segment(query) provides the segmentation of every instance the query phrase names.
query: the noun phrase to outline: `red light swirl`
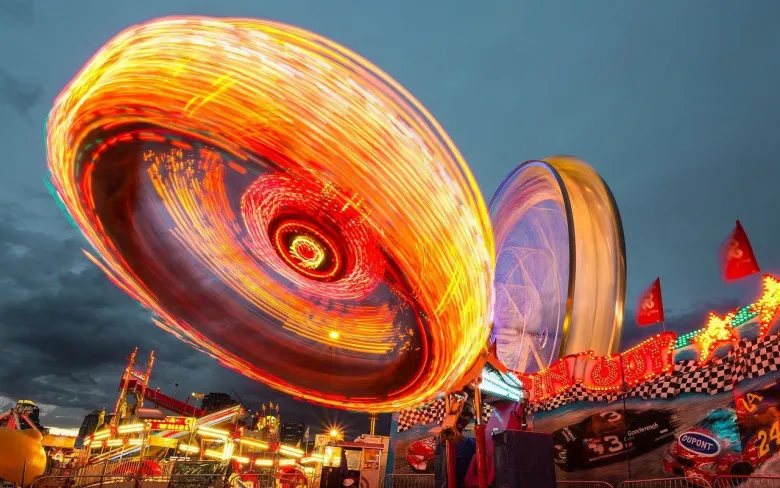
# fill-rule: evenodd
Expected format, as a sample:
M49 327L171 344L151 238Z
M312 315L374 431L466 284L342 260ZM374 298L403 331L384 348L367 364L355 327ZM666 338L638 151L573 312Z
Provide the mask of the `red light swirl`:
M486 347L493 302L493 239L487 210L477 185L460 153L431 115L408 92L366 60L320 36L285 25L246 19L168 18L129 28L102 48L56 100L47 127L49 165L56 194L93 249L88 255L121 289L155 314L155 323L242 374L301 399L345 409L381 412L421 405L452 386L478 361Z

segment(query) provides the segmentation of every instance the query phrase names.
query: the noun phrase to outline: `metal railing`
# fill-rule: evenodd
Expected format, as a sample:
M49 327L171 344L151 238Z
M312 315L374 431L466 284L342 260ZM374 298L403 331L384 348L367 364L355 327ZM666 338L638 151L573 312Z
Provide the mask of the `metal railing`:
M268 473L233 474L228 481L223 473L211 474L165 474L154 476L143 476L139 478L125 474L100 474L91 470L85 474L71 475L44 475L32 482L28 488L223 488L319 488L320 476L314 475L286 482ZM710 488L780 488L780 476L748 475L716 476L712 482L700 477L643 479L629 480L620 483L616 488L689 488L693 487ZM435 488L434 474L390 474L381 479L379 488ZM556 482L557 488L614 488L610 483L602 481L574 480L562 480ZM115 470L106 469L110 473Z
M559 488L615 488L610 483L602 481L588 481L584 480L580 481L576 480L561 480L556 482L556 486Z
M158 476L147 476L138 479L138 488L222 488L227 486L224 474L170 474Z
M269 473L248 473L246 474L238 474L232 476L229 482L231 488L275 488L276 481L273 475Z
M127 487L130 488L135 485L135 478L131 476L108 476L104 477L96 476L79 476L57 475L46 475L38 478L31 484L29 488L64 488L89 487L111 486L111 488Z
M693 487L712 488L712 486L706 479L699 477L681 477L679 478L661 478L641 480L634 480L624 481L619 484L617 488L689 488Z
M435 479L433 474L389 474L380 480L379 484L380 488L435 488Z
M745 488L780 488L780 476L774 476L752 475L747 476L739 475L732 475L728 476L724 475L722 476L717 476L712 484L713 488L730 488L734 487Z

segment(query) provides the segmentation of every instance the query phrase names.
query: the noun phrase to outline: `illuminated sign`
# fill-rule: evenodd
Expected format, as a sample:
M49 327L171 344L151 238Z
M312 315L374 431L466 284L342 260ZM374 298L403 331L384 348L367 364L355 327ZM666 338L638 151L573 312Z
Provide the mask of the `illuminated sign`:
M169 438L158 436L148 436L148 443L150 446L168 448L176 448L178 444L178 440L174 438Z
M666 332L657 335L622 353L609 356L598 357L589 352L567 356L552 364L549 368L533 374L516 374L529 394L528 398L530 402L541 402L562 393L577 384L588 390L599 392L617 392L622 388L623 382L629 387L655 378L672 370L673 364L673 354L672 350L677 336L672 332Z
M149 430L166 431L179 431L183 432L192 430L193 420L191 417L166 417L165 419L159 420L153 420L149 421Z

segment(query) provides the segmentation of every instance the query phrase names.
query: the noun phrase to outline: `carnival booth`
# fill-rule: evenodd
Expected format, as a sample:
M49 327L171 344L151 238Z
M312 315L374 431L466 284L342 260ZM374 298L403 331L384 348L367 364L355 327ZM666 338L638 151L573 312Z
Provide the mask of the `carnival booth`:
M370 488L381 488L380 482L383 475L383 468L381 464L383 445L363 442L356 442L336 441L334 445L324 447L324 452L320 488L337 488L341 487Z

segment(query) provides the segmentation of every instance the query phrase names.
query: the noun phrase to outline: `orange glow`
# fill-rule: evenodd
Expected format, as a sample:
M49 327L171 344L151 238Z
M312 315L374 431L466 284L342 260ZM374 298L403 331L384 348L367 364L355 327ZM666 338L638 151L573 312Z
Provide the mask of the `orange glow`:
M265 21L190 17L157 20L125 30L101 49L56 100L47 125L49 167L55 192L95 252L85 253L118 287L155 314L154 323L241 373L299 399L351 410L391 411L427 403L462 377L484 352L492 318L494 253L492 231L482 194L460 153L431 115L404 89L368 61L326 39L300 29Z
M616 392L622 390L623 380L629 388L642 382L651 380L672 370L673 366L673 346L677 336L672 332L665 332L654 336L619 354L599 357L590 352L566 356L540 372L532 374L516 374L529 392L529 401L536 403L552 398L566 391L578 383L587 390L599 392Z
M713 353L718 346L724 343L737 341L738 337L735 330L732 326L732 322L735 317L735 312L731 312L722 317L719 316L713 312L710 312L706 328L691 341L699 346L699 359L702 363L710 359Z
M759 319L760 337L764 337L768 333L772 326L780 317L780 280L773 276L767 274L763 277L762 286L762 295L752 306L753 311L758 313Z

